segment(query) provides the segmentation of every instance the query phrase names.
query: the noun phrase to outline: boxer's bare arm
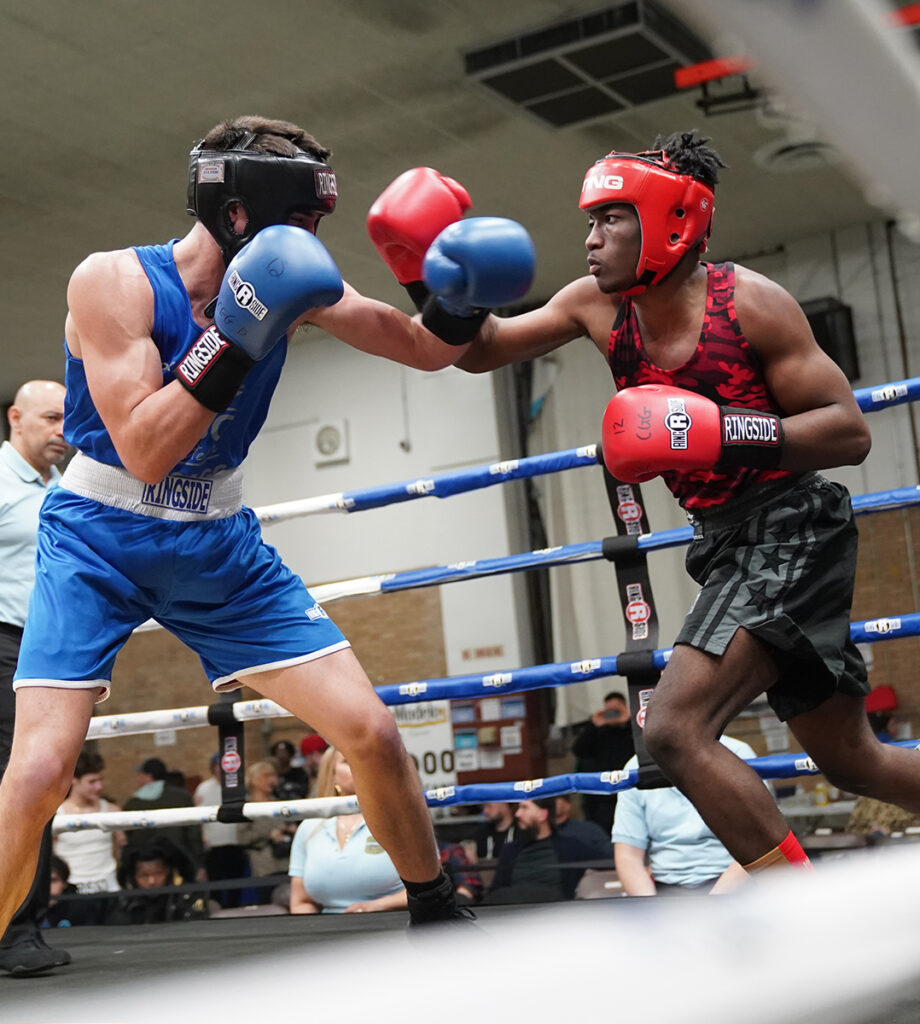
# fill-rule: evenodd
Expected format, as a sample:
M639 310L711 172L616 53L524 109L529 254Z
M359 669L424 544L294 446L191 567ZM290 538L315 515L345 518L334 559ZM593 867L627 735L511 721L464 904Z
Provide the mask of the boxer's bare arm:
M739 266L736 270L735 305L739 323L748 341L760 357L767 387L782 410L785 436L782 468L798 470L816 469L861 463L867 455L871 444L871 435L845 375L816 342L804 314L795 299L779 285L755 272Z
M544 305L532 311L508 318L490 317L479 334L456 364L459 368L476 373L488 371L507 364L535 358L546 354L579 337L589 337L602 354L606 354L610 332L618 307L618 299L600 292L592 277L583 277L569 284L558 292Z
M205 408L175 381L164 386L161 356L151 336L153 320L153 293L147 278L132 250L93 254L77 267L68 286L68 311L65 334L71 356L82 359L90 394L125 468L146 483L156 483L190 452L206 431L215 414Z
M343 298L333 306L308 311L297 323L316 325L352 347L370 354L382 356L414 368L424 370L438 370L453 364L465 347L448 345L423 327L419 316L413 317L383 302L364 296L346 283Z

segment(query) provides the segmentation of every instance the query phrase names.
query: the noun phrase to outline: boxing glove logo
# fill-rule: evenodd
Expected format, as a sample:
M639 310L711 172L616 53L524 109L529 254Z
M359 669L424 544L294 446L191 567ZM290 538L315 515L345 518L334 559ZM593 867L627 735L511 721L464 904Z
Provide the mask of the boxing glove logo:
M249 313L257 320L262 321L269 311L268 307L258 299L255 289L249 282L243 280L237 271L233 269L228 279L228 284L234 296L236 304Z
M684 400L680 398L668 397L668 413L663 422L670 435L670 450L686 450L688 446L688 438L689 430L692 425L692 420L686 409Z

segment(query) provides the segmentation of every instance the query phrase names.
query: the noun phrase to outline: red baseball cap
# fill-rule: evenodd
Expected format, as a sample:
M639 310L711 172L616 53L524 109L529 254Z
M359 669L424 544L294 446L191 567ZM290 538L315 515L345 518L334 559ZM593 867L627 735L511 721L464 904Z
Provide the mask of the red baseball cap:
M889 685L881 685L872 689L865 699L865 709L867 713L893 711L897 709L898 703L894 689Z
M303 756L314 753L324 751L328 748L328 744L322 737L316 734L304 736L300 742L300 751Z

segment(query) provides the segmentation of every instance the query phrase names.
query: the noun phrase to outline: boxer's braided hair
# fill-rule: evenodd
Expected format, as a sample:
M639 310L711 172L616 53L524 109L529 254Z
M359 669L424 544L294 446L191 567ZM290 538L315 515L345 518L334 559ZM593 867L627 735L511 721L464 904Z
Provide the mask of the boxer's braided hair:
M727 167L718 154L709 145L709 138L696 138L695 131L685 131L657 137L652 148L664 152L671 167L679 172L690 176L711 188L717 184L719 179L719 170Z

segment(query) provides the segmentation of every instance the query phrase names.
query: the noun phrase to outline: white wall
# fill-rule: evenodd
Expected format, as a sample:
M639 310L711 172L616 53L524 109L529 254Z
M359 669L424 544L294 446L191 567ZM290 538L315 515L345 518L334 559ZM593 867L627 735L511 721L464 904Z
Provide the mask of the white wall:
M491 380L452 369L426 374L360 353L317 331L295 337L267 422L253 448L246 466L246 502L255 506L391 483L499 460L500 456ZM263 533L308 585L510 554L503 488L495 487L449 499L424 498L380 509L308 517L266 527ZM511 578L503 576L440 587L449 673L486 671L519 664L520 650ZM313 459L312 434L319 421L347 420L350 456L347 462L316 466ZM463 658L463 651L502 647L501 658Z
M257 505L411 479L520 454L501 449L495 394L505 394L488 375L472 376L452 369L432 374L419 373L354 351L316 331L294 342L270 415L247 464L247 503ZM316 516L266 528L265 535L308 584L516 553L517 513L505 486L443 500L429 498L356 514ZM885 226L873 223L789 243L778 253L741 261L780 282L800 301L833 295L852 306L862 375L854 387L880 384L920 374L920 251L897 234L892 240L907 351L902 351ZM517 625L518 579L504 576L440 587L450 674L516 667L527 654L529 637ZM601 561L551 570L556 660L570 660L618 654L625 644L613 566ZM611 376L593 346L583 339L554 353L553 382L529 442L533 454L599 441L600 418L614 388ZM599 468L573 470L537 479L551 545L598 540L615 532ZM829 472L857 494L917 484L917 461L910 430L911 410L902 407L871 414L874 449L864 466ZM670 646L696 591L683 566L684 548L650 554L652 581L660 619L660 647ZM348 420L351 459L343 464L315 466L311 450L312 429L319 420ZM612 678L558 690L558 722L583 720L608 689L625 688L625 680ZM686 525L685 517L659 480L643 485L653 531ZM501 646L502 656L469 661L461 652Z

